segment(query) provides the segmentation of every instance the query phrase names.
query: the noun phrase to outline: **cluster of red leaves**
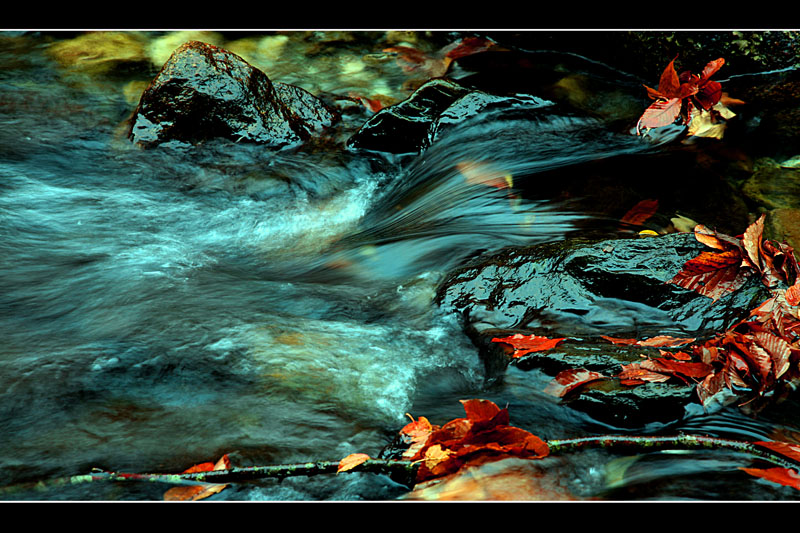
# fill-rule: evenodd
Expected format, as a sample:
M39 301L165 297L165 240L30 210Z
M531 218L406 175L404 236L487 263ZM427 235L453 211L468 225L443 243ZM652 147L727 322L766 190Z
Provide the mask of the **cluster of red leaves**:
M800 319L798 275L800 270L792 248L788 245L763 239L764 215L751 225L739 239L711 231L699 224L694 230L697 240L720 252L704 252L686 263L681 271L670 282L707 296L715 300L739 288L752 276L759 276L764 285L771 291L772 296L751 312L750 317L702 344L693 346L693 354L712 369L697 386L698 395L703 403L726 387L732 390L736 387L751 390L761 394L773 389L784 377L800 355Z
M628 365L622 365L622 371L615 376L606 376L600 373L582 368L566 370L559 373L545 389L545 393L558 397L562 397L587 383L615 377L624 385L638 385L648 382L663 382L675 377L688 383L687 379L693 379L704 376L710 371L710 367L704 364L690 362L692 356L682 351L674 353L663 350L659 350L662 357L653 359L648 358L641 362L632 363ZM693 342L695 338L678 338L662 335L643 340L617 338L605 336L601 337L615 344L631 345L647 347L675 347Z
M660 356L622 366L622 371L615 376L623 385L638 385L648 382L665 382L675 377L687 384L695 384L698 397L703 404L725 388L750 391L762 396L791 376L791 370L800 359L800 269L791 246L763 239L764 221L763 215L738 238L712 231L698 224L694 232L698 241L716 250L703 252L685 263L684 268L668 282L699 293L715 301L741 287L751 276L758 276L771 293L771 297L751 312L748 318L739 322L726 331L700 344L693 344L682 351L672 352L660 348L674 348L693 343L696 339L659 336L644 340L601 337L613 343L659 348ZM561 372L546 389L548 393L560 397L586 383L608 378L601 374L580 368Z
M467 417L455 419L441 426L432 425L424 416L406 425L400 432L403 441L410 446L403 455L404 459L421 463L417 472L417 483L444 476L459 470L463 467L509 457L527 458L532 459L546 457L549 453L549 448L545 442L536 436L522 429L509 425L509 414L506 408L501 409L489 400L472 399L462 401Z
M645 111L638 121L636 129L638 133L643 128L656 128L671 125L682 113L685 124L689 124L695 113L697 107L707 111L714 107L720 100L722 96L721 84L709 78L725 64L725 59L720 58L708 63L699 76L687 71L678 74L674 67L675 57L668 65L662 73L657 90L646 86L649 97L655 101Z

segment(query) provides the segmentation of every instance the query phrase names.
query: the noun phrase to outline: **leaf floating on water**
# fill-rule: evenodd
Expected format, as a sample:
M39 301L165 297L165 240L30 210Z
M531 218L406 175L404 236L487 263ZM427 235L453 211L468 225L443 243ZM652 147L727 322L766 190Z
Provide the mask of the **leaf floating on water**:
M671 218L670 220L675 230L682 233L688 233L692 231L697 226L696 222L688 218L681 215L677 215Z
M668 282L699 293L710 298L715 301L724 296L742 287L752 272L741 268L742 260L742 252L736 249L718 253L710 252L703 252L693 259L686 262L682 270L673 277Z
M641 225L658 211L659 201L656 199L646 199L640 201L627 212L620 220L623 224Z
M549 350L555 347L567 338L549 338L542 336L516 334L511 336L500 338L492 338L490 342L499 342L509 344L514 348L512 358L518 358L529 353Z

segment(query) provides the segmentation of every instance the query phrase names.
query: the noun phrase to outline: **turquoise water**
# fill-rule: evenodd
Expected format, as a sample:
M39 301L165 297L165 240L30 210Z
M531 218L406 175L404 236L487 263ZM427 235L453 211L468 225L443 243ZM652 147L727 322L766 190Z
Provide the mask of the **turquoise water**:
M194 148L139 151L120 140L120 127L132 107L120 88L126 80L65 75L45 54L52 41L32 33L4 43L0 82L5 101L0 111L0 326L0 485L85 473L94 468L135 472L176 472L227 453L238 466L333 460L358 451L376 456L413 414L440 424L463 414L459 399L483 397L509 407L512 423L548 439L614 431L542 394L550 376L511 368L504 382L486 385L483 364L456 319L432 305L436 287L448 270L467 257L504 246L558 240L578 230L591 217L550 196L510 199L507 191L467 182L456 168L461 162L489 163L522 184L555 167L580 170L585 162L615 156L623 169L628 155L650 153L653 145L607 129L595 119L567 118L554 114L538 119L485 115L446 135L420 157L373 159L298 152L267 153L256 147L215 141ZM674 498L689 486L707 486L706 497L730 499L733 490L714 481L721 471L739 481L737 494L757 499L791 498L791 493L735 475L735 463L724 457L686 456L663 459L661 469L631 481L630 497ZM395 499L409 490L382 476L357 474L241 484L225 490L213 499L276 500L324 500ZM551 471L577 498L597 497L609 490L603 468L618 458L595 453L558 462ZM167 486L89 484L14 495L10 498L88 500L160 499ZM764 436L773 429L769 422L723 424L722 435ZM314 80L330 92L338 86Z

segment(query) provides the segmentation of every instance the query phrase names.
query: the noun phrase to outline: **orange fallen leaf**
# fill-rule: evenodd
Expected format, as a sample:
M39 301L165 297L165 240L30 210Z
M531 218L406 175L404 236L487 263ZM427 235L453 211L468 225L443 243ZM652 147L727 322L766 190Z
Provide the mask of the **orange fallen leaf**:
M415 421L411 415L407 414L412 421L403 428L400 432L400 436L404 443L409 444L409 448L403 453L403 458L409 459L415 456L419 450L423 448L434 429L439 429L429 422L428 419L422 416Z
M509 456L528 458L540 458L549 454L549 446L538 437L524 430L509 425L508 410L499 408L492 401L475 399L462 401L467 417L452 420L432 432L424 444L409 460L421 462L417 475L417 482L442 476L454 472L467 465L486 456L498 457Z
M370 459L369 455L362 453L355 453L351 454L340 460L337 470L337 473L344 472L350 470L363 463Z
M227 484L204 484L202 485L181 486L172 488L166 491L163 498L167 501L195 501L203 499L220 492L227 487ZM229 469L231 465L229 457L226 453L215 463L208 462L195 465L184 471L183 473L194 473Z
M426 450L424 457L425 466L434 474L440 474L444 472L439 467L441 463L446 461L454 452L441 446L440 444L432 446Z
M549 338L541 336L516 334L515 335L499 338L492 338L490 342L499 342L509 344L514 348L512 358L518 358L529 353L549 350L555 347L567 338Z

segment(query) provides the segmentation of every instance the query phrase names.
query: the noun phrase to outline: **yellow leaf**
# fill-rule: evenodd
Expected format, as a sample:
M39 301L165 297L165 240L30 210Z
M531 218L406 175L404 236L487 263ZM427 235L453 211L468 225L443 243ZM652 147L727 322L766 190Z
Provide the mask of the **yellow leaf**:
M427 449L425 453L425 463L428 469L433 471L437 465L448 458L448 457L454 453L450 450L441 447L441 445L437 444Z
M340 461L338 466L337 473L347 471L361 464L370 459L369 455L361 453L355 453L347 456Z

